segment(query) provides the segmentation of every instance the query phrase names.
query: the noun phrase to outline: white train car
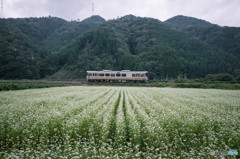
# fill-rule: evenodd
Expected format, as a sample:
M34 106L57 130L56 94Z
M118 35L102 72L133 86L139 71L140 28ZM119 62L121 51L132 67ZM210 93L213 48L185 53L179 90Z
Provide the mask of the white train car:
M87 75L86 77L87 81L92 82L96 81L109 82L135 82L139 81L140 82L147 82L148 78L146 75L147 73L147 71L134 71L126 70L118 71L104 70L102 71L87 71Z

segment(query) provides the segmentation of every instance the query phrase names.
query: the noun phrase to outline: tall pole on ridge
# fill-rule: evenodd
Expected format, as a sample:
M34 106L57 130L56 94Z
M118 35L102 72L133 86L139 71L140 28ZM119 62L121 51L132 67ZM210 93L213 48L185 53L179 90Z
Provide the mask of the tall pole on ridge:
M92 15L94 15L94 3L92 3Z

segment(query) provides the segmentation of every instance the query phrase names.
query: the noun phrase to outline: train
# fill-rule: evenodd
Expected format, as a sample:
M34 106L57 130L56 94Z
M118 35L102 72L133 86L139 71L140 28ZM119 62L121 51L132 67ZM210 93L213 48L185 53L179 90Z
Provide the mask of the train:
M118 71L105 70L101 71L87 71L87 73L86 80L89 82L93 82L97 81L102 82L147 82L148 80L147 73L149 72L145 71L136 71L124 70Z

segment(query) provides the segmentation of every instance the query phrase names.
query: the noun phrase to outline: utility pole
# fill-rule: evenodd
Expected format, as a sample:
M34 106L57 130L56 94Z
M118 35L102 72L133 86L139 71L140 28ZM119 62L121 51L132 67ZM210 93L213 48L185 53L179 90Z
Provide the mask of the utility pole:
M92 15L94 15L94 3L92 3Z

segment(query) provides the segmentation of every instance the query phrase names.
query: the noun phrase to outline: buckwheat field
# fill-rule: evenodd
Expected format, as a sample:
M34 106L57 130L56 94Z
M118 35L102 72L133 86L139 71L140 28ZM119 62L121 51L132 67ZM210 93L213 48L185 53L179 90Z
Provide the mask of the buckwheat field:
M219 156L210 156L210 151L223 151L236 150L240 153L240 90L191 89L161 88L115 87L81 87L69 87L38 89L15 91L4 91L0 92L0 158L109 158L207 158L211 157L219 158Z

